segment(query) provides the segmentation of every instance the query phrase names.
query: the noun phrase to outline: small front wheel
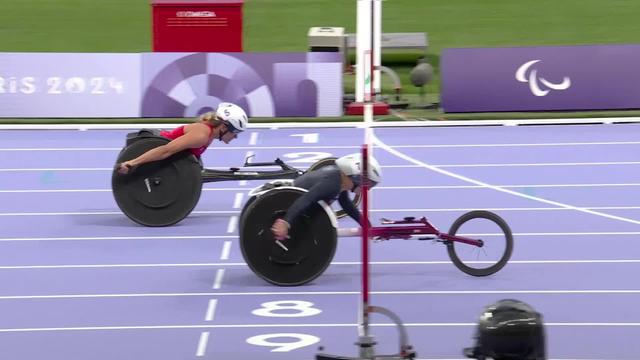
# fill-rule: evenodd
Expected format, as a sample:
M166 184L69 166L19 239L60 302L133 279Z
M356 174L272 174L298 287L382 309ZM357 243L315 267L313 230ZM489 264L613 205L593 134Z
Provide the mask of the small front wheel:
M510 259L513 248L513 238L511 230L506 222L498 215L488 211L478 210L466 213L455 220L449 231L449 235L457 235L463 237L482 240L484 246L480 247L454 241L447 242L447 250L450 258L456 267L467 274L478 277L492 275L504 267Z

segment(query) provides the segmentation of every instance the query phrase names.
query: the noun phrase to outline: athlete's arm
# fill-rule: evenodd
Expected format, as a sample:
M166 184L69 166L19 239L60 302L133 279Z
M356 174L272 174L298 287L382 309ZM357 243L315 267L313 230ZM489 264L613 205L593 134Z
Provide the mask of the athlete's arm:
M150 162L166 159L174 154L187 149L200 147L206 145L209 139L209 129L205 124L199 123L194 123L185 126L183 135L164 145L152 149L132 160L123 163L124 166L135 167Z
M343 210L353 219L359 224L361 224L361 214L360 212L353 203L353 201L351 200L347 191L342 191L339 196L338 201Z
M321 200L332 198L340 191L340 184L329 181L319 181L304 194L294 202L288 210L284 218L287 223L292 224L304 211L308 209L314 204Z

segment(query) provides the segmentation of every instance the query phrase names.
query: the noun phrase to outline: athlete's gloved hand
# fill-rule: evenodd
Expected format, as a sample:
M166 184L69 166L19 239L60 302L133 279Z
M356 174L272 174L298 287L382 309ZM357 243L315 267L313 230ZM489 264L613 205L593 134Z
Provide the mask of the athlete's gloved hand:
M271 230L273 234L276 239L281 241L286 239L289 238L288 232L289 233L290 224L286 221L282 219L277 219L274 223L271 228Z
M123 174L121 175L132 173L136 166L133 165L131 161L125 161L125 162L117 164L116 165L116 170L119 174Z

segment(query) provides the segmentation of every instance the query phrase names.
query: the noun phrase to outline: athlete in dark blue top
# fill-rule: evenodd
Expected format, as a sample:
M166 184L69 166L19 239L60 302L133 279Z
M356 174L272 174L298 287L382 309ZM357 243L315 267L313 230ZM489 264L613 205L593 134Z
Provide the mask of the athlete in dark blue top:
M350 199L348 192L357 189L356 185L335 165L330 165L304 174L294 180L294 186L309 190L298 201L294 202L287 212L283 219L290 224L303 212L313 204L323 200L329 204L337 199L340 205L351 218L360 223L361 214Z
M340 205L349 216L360 224L361 214L355 206L349 196L349 191L356 193L360 192L361 179L360 154L352 154L336 159L336 165L327 166L304 174L294 180L294 186L309 190L295 201L288 210L284 218L276 220L271 229L276 239L281 240L287 238L290 225L300 215L311 206L321 200L330 204L337 199ZM379 163L371 156L369 162L369 188L374 186L381 181L381 171Z

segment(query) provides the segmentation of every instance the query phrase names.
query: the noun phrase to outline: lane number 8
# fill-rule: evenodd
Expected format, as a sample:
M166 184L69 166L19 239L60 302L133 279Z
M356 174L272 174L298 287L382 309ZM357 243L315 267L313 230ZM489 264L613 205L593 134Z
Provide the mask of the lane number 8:
M322 312L320 309L314 308L312 302L292 300L283 300L281 301L275 301L262 303L261 308L253 310L252 314L259 316L270 317L302 317L318 315Z

